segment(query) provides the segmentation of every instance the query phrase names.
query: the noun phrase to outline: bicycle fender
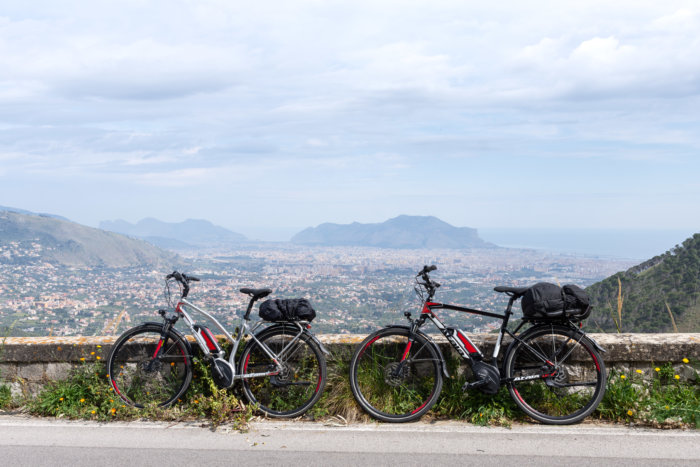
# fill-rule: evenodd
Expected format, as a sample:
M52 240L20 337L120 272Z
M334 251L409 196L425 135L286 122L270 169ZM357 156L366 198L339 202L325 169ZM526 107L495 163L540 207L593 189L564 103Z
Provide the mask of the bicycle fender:
M279 323L274 325L270 326L259 332L256 336L273 329L283 328L284 329L289 329L295 332L298 332L298 327L294 326L287 323ZM314 343L318 346L322 353L326 355L330 355L330 353L323 345L314 334L311 333L304 329L304 334L311 338Z
M592 338L588 334L584 334L585 337L592 343L596 350L597 350L602 353L606 353L607 351L601 346Z
M435 343L433 339L426 334L421 331L417 331L416 334L418 334L425 339L436 350L441 362L441 365L443 373L446 378L450 377L449 373L447 369L446 361L439 346ZM402 325L394 325L387 328L398 328L405 329L410 331L410 327Z
M181 339L185 343L188 354L190 357L194 356L192 347L188 339L184 335L174 328L171 328L169 331ZM163 328L163 322L146 322L136 327L157 326Z

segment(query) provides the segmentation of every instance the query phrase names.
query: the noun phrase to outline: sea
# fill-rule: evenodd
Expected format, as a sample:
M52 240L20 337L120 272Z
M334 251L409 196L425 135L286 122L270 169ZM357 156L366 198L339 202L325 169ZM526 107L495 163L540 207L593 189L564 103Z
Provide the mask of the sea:
M484 240L503 247L533 249L589 256L644 260L654 257L674 248L695 233L700 232L700 228L683 230L646 230L620 229L616 230L596 229L556 229L480 228L477 233Z

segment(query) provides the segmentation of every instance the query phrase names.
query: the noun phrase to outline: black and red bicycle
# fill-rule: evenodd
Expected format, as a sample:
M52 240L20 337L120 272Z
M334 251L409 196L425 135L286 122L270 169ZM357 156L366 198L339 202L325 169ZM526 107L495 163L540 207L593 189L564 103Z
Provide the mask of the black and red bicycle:
M430 410L440 395L444 377L449 377L445 359L439 347L430 336L420 330L427 321L432 322L462 358L469 363L474 379L463 386L463 391L477 389L488 394L495 394L505 384L516 404L533 419L548 424L567 424L578 423L594 411L604 395L606 383L605 365L599 353L605 351L582 330L580 323L591 310L565 309L546 316L525 317L512 333L507 327L514 302L526 294L529 287L496 287L494 291L507 294L510 298L504 314L500 314L434 302L433 298L439 284L430 279L429 274L437 266L425 266L417 276L416 291L423 302L419 318L412 318L409 312L404 313L410 325L392 325L370 335L356 348L350 364L350 378L352 391L359 404L373 417L386 422L406 422L418 419ZM502 323L491 358L486 358L465 333L458 329L446 327L436 314L437 310L452 310L501 319ZM505 335L512 340L499 364L499 355Z

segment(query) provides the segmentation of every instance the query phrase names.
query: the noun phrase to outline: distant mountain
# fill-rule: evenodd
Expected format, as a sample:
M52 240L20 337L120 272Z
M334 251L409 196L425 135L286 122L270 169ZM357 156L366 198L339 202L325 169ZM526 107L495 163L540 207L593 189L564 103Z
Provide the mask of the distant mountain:
M100 228L143 239L164 248L177 249L196 247L205 248L245 243L248 239L243 235L215 225L208 221L189 219L179 223L170 223L151 218L145 218L134 224L121 220L100 222Z
M23 214L33 215L58 219L65 220L67 221L70 220L64 217L52 214L42 213L37 213L21 209L3 206L0 206L0 212L5 211L13 212Z
M143 241L132 239L118 234L84 226L69 221L43 215L23 214L16 212L0 211L0 264L25 264L29 265L46 263L74 267L112 267L117 268L139 266L165 266L169 268L179 259L176 255L164 251Z
M586 289L595 308L591 319L605 331L616 331L619 324L621 332L673 332L674 321L680 332L700 332L700 233L694 235L667 252L592 285ZM621 318L618 314L618 295L622 300Z
M339 246L361 246L406 249L418 249L441 248L456 249L479 248L491 248L496 246L482 240L478 235L476 229L464 227L455 227L433 216L414 216L402 215L381 223L363 224L355 222L351 224L339 224L325 223L313 228L308 228L297 234L291 239L291 243L306 245Z

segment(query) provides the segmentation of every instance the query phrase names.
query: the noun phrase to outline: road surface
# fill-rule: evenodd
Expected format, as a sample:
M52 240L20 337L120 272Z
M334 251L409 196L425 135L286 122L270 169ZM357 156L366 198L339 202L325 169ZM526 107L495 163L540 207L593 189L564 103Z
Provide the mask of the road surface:
M432 465L589 465L593 466L700 465L700 431L638 429L618 426L586 424L568 427L551 427L539 425L518 425L511 428L484 428L453 421L394 425L373 423L348 425L325 423L260 421L252 423L249 431L243 433L222 426L216 430L191 423L114 422L104 423L35 418L15 415L0 415L0 465L91 466L200 465L204 466L233 465L399 465L403 466Z

